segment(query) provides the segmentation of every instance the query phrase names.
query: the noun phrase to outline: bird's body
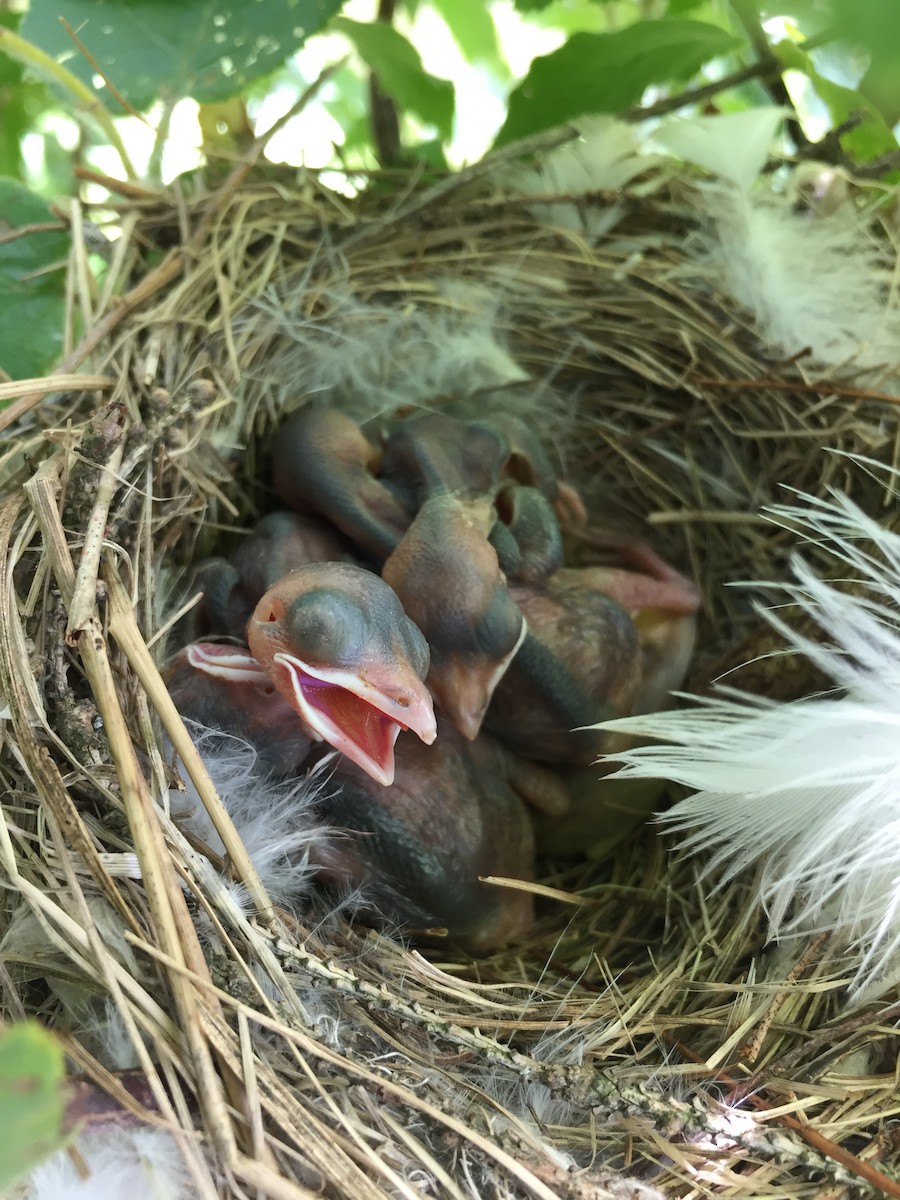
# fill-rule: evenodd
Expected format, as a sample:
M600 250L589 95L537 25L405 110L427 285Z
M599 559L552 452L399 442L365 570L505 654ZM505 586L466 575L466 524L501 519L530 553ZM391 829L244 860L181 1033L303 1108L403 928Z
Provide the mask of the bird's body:
M398 747L395 783L385 788L351 764L336 771L320 813L347 835L316 851L317 866L331 880L346 886L360 886L383 916L421 934L441 930L448 941L479 954L525 935L532 921L532 897L528 892L479 883L479 876L494 875L523 880L534 878L534 842L531 822L523 801L511 784L509 753L486 737L469 744L448 723L441 723L434 747L410 739Z
M363 428L337 409L307 406L279 431L272 450L277 495L295 510L265 516L229 560L212 560L202 568L207 616L213 631L249 642L249 649L205 643L187 647L171 666L168 679L183 714L248 737L271 770L293 777L321 755L322 742L341 752L319 814L345 833L317 844L315 864L322 878L360 887L385 917L417 932L442 928L456 945L478 953L524 936L533 918L530 892L479 883L484 874L530 880L534 870L533 807L567 834L560 844L579 846L577 805L570 811L569 783L616 744L596 723L661 704L683 675L693 638L697 591L640 544L616 539L617 566L563 567L564 531L589 542L579 494L558 478L539 436L523 421L508 414L467 423L436 410ZM432 696L444 718L437 727Z

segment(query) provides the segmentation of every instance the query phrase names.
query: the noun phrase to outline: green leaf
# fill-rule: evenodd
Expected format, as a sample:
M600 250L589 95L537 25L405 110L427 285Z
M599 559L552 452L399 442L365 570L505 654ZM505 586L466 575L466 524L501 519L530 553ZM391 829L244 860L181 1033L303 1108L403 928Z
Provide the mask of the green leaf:
M498 64L503 62L493 17L489 8L483 0L432 0L432 5L445 21L467 62Z
M496 139L495 146L559 125L583 115L600 112L615 113L637 104L648 86L693 74L707 61L738 46L740 41L714 25L681 19L642 22L609 34L576 33L555 53L535 59L527 76L510 96L507 118Z
M61 230L37 230L10 238L9 234L17 229L58 223L58 219L41 199L13 179L0 179L0 367L14 379L38 376L57 359L61 348L65 304L64 300L65 264L69 250L69 234Z
M85 83L91 84L96 71L76 48L59 20L65 18L103 71L131 104L142 109L158 98L175 99L189 95L202 102L225 100L243 90L249 82L274 70L339 9L341 0L180 0L35 0L22 23L22 35L49 53L65 60L67 67ZM98 89L113 112L118 107L103 83Z
M433 77L425 72L418 54L411 43L386 22L361 23L344 18L338 18L330 24L330 29L343 34L351 41L362 58L377 76L381 87L401 108L407 110L425 123L433 125L444 139L451 137L456 95L452 83Z
M20 177L22 164L21 137L28 129L28 117L26 105L23 98L23 90L29 86L22 81L23 71L22 66L6 55L0 55L0 112L2 116L0 123L0 175ZM0 10L0 27L16 31L20 21L20 15Z
M607 22L602 5L595 0L552 0L549 4L539 3L525 13L529 19L542 28L564 33L569 36L576 32L602 32L606 27Z
M879 111L871 102L858 92L835 83L817 71L811 57L790 41L783 41L773 45L773 51L785 69L792 69L806 74L820 98L828 106L834 126L839 125L853 115L862 115L861 123L841 138L842 147L857 162L867 162L897 149L897 139Z
M64 1083L65 1075L63 1052L59 1043L34 1020L10 1026L0 1037L0 1127L4 1130L0 1145L0 1195L25 1175L50 1153L66 1144L63 1127L66 1099Z
M704 4L707 0L668 0L667 14L670 16L678 16L686 12L694 10Z
M881 55L887 52L895 58L900 50L900 6L892 0L832 0L833 19L836 33L840 37L863 46L872 54Z

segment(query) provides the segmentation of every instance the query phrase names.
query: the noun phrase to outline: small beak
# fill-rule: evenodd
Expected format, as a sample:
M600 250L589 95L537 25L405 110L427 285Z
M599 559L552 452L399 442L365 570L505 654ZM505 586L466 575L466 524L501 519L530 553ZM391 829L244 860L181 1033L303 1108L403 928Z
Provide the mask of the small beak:
M238 647L231 647L214 643L205 644L191 643L186 649L186 658L191 667L210 676L226 679L232 682L243 682L263 685L269 682L268 676L262 666L249 652Z
M523 620L520 634L512 650L499 662L474 663L462 656L446 657L440 664L439 670L429 672L428 682L439 703L459 731L469 740L476 740L493 694L521 646L527 634L527 623Z
M359 766L383 786L389 786L394 780L394 745L401 730L410 729L429 745L436 739L437 730L431 697L423 683L415 677L411 684L398 686L394 695L373 686L358 674L337 669L314 668L292 655L280 651L273 656L273 665L285 673L296 709L304 721L316 734Z

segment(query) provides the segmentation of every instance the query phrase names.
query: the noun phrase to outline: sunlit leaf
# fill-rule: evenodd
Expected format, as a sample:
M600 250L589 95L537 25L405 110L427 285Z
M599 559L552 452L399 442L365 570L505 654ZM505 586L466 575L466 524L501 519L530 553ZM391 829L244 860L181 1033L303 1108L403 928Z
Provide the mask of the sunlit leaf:
M537 25L570 36L576 32L602 32L606 27L606 19L602 5L595 0L551 0L550 3L527 11L525 15Z
M189 95L201 101L219 101L239 93L250 81L274 70L339 9L340 0L174 0L35 0L23 22L22 35L51 54L65 58L67 67L86 83L91 84L97 71L76 49L59 18L65 18L101 69L131 104L143 109L157 98L176 98ZM111 110L117 105L102 83L100 91Z
M63 1123L65 1109L64 1058L60 1044L34 1020L10 1026L0 1037L0 1127L4 1131L0 1147L0 1194L4 1194L11 1185L24 1176L49 1154L64 1144Z
M0 179L0 368L14 379L36 377L60 355L64 312L64 266L69 250L69 236L63 230L43 227L58 225L58 220L43 201L13 179ZM15 230L23 230L22 236L9 237Z
M862 117L861 123L840 138L843 148L857 161L866 162L897 149L897 139L877 108L857 91L838 85L817 71L810 57L792 42L783 41L772 47L783 67L804 73L810 80L815 90L829 109L835 126L854 116Z
M638 102L649 85L682 78L697 71L705 62L738 46L738 40L716 26L690 20L645 21L610 34L576 33L557 52L535 59L527 76L510 97L507 118L496 140L497 146L591 113L622 111Z
M443 18L463 54L468 61L474 63L482 62L497 64L503 61L492 14L485 0L432 0L432 5Z
M430 76L424 69L418 53L408 40L385 22L362 23L339 17L332 22L330 28L345 35L354 45L359 54L377 76L381 87L401 108L411 113L425 123L433 125L444 139L452 134L455 99L454 87L450 82Z

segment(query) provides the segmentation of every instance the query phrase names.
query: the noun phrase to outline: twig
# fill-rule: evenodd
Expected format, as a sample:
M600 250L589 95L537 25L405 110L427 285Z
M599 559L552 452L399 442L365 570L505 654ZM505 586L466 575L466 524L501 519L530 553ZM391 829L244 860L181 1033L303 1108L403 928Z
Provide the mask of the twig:
M193 783L222 841L236 874L245 885L263 921L271 921L274 915L272 903L231 819L221 802L204 764L190 737L140 633L134 618L130 601L118 577L110 569L106 576L110 591L109 631L121 647L160 717L167 734Z
M776 1118L778 1122L794 1132L814 1150L832 1160L857 1177L864 1182L875 1191L900 1199L900 1183L824 1136L811 1126L800 1122L786 1113L779 1113ZM715 1080L731 1087L737 1092L742 1085L725 1071L718 1070L712 1075ZM764 1113L772 1111L771 1107L758 1096L752 1095L744 1099L757 1110ZM677 1040L673 1045L692 1062L703 1063L702 1059Z
M782 76L782 69L772 50L760 20L759 11L754 0L731 0L731 5L751 44L759 62L765 69L761 79L775 104L788 110L793 116L789 117L787 123L792 138L798 150L810 145L802 129L794 106ZM770 72L773 66L778 68L774 74Z
M125 112L148 125L147 118L124 98L97 60L78 36L64 16L59 16L59 21L81 54L89 64L94 72L102 78L110 93L119 104Z
M866 164L852 167L852 174L854 178L861 180L879 179L886 174L900 170L900 150L893 150Z
M124 426L119 422L117 429L119 443L114 448L106 464L102 467L93 507L86 525L75 585L68 611L68 623L66 631L66 641L71 646L75 646L93 618L97 600L98 575L103 544L111 503L119 484L119 472L124 452Z
M263 133L257 137L248 157L254 162L262 155L271 138L307 107L310 102L326 84L343 68L347 61L347 56L325 67L318 76L301 94L292 106Z
M211 1049L204 1035L201 1008L217 1005L208 990L209 972L164 840L159 819L138 762L124 713L121 708L99 618L95 614L86 625L78 641L82 663L107 734L152 916L156 937L175 963L191 970L198 980L196 988L180 971L169 972L169 980L179 1017L179 1022L189 1048L201 1105L217 1148L226 1163L234 1162L238 1153L222 1086L214 1065ZM43 533L52 569L65 606L70 607L75 587L75 572L54 498L57 467L51 459L24 486Z
M406 223L415 215L483 176L493 174L505 165L560 146L579 137L579 130L572 126L562 126L518 140L490 153L480 161L447 176L373 223L360 225L358 232L349 236L340 247L344 251L381 234L393 226Z
M647 106L636 105L621 114L623 120L634 122L667 115L689 105L701 103L725 91L755 79L761 81L780 76L781 68L775 59L765 62L759 61L746 67L741 68L715 81L683 92L675 96L667 97Z
M0 50L33 70L47 74L61 87L75 97L90 115L95 117L103 129L111 145L116 151L129 178L134 179L137 174L111 115L97 96L70 71L45 52L9 29L0 28Z
M370 120L376 157L381 167L388 168L396 166L402 159L402 154L398 113L393 99L381 88L376 71L369 71ZM391 26L393 20L395 5L394 0L379 0L376 20Z

